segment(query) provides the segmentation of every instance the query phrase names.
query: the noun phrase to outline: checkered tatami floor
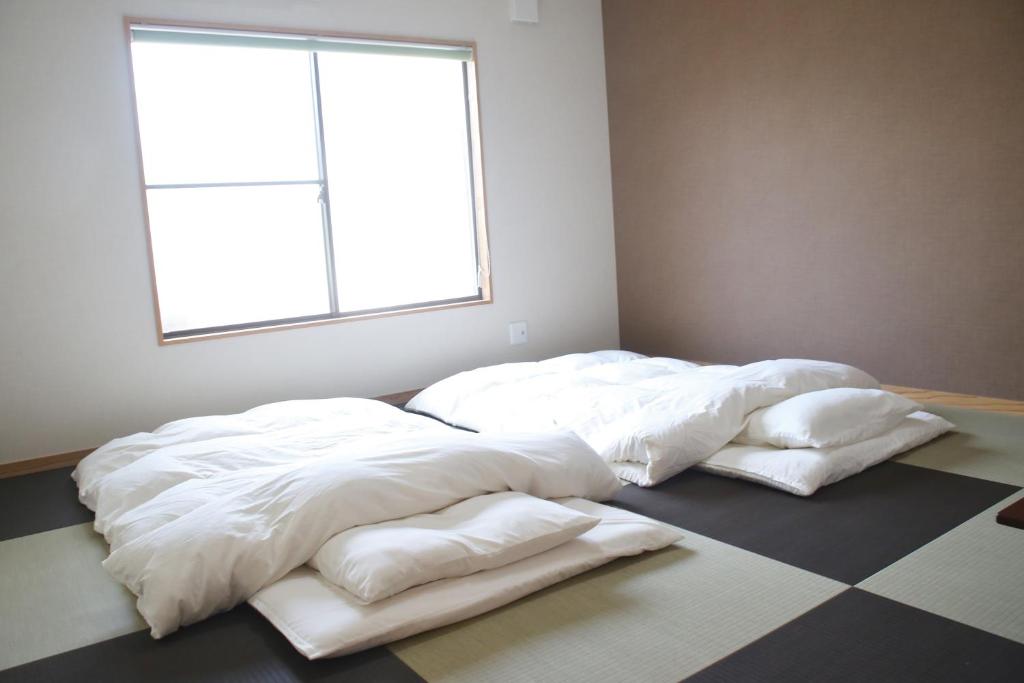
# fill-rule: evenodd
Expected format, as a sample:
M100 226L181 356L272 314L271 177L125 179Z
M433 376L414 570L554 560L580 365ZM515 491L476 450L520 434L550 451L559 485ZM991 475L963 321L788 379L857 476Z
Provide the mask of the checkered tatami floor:
M309 663L249 606L240 607L157 642L148 637L127 593L98 566L107 549L92 529L65 470L0 481L0 681L74 680L161 681L675 681L690 677L696 681L1024 681L1024 531L995 524L995 512L1024 494L1024 418L932 407L958 424L961 430L804 499L755 485L698 473L685 473L653 489L625 488L616 503L683 528L687 536L676 546L650 555L618 561L481 617L353 656Z

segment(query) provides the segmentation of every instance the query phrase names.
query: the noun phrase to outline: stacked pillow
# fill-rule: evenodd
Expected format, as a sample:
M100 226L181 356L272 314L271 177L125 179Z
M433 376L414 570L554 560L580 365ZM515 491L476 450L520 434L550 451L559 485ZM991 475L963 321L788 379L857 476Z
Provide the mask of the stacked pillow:
M884 461L890 457L925 443L954 428L947 420L922 410L920 405L898 395L872 388L835 388L801 394L772 406L751 413L742 432L728 445L700 464L698 468L715 474L748 480L802 496L810 496L821 487L834 483Z
M328 581L346 590L363 603L374 603L416 586L441 579L459 577L503 566L549 550L573 539L597 525L600 519L563 505L517 492L504 492L473 497L437 512L352 528L333 537L325 543L309 563Z
M772 406L752 412L743 430L733 441L741 444L782 448L827 448L847 445L871 439L894 429L910 414L922 409L921 405L896 394L878 389L835 388L801 394Z

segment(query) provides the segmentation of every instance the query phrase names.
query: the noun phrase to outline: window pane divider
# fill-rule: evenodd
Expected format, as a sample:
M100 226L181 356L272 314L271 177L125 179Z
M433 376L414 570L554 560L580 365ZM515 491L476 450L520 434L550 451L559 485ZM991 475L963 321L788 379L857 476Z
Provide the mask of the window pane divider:
M320 201L322 215L325 262L331 316L340 316L339 300L337 283L329 186L323 120L318 56L316 51L311 51L310 58L315 131L317 140L317 154L321 186Z
M478 296L483 297L483 271L480 259L479 231L477 221L477 192L475 176L474 144L472 128L472 104L470 98L469 75L469 63L462 62L463 98L467 145L467 167L470 192L470 214L472 230L472 242L474 258L476 265L476 272L477 292Z
M146 184L145 189L182 189L205 188L236 187L274 186L283 185L297 185L322 184L323 180L318 179L310 180L291 180L269 181L210 182L200 183L178 183Z

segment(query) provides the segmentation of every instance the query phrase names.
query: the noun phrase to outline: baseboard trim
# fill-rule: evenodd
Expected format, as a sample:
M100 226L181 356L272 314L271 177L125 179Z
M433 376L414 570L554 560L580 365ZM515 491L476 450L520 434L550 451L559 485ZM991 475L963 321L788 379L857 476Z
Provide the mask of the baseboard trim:
M375 400L381 401L398 407L402 407L412 399L416 395L423 389L414 389L376 397Z
M932 403L992 412L1011 414L1024 416L1024 401L1020 401L922 389L892 385L882 385L885 389L922 403ZM81 450L0 464L0 479L47 471L75 465L95 449ZM375 397L377 400L401 407L421 390L416 389Z
M95 449L86 449L76 451L5 463L0 463L0 479L4 479L29 474L37 473L75 465Z

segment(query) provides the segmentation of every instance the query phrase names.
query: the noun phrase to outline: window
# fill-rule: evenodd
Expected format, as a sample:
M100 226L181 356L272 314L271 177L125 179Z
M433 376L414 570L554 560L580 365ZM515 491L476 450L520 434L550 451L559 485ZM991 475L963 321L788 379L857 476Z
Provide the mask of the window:
M416 309L490 301L472 47L246 31L208 30L134 23L130 25L134 80L152 261L162 341Z

